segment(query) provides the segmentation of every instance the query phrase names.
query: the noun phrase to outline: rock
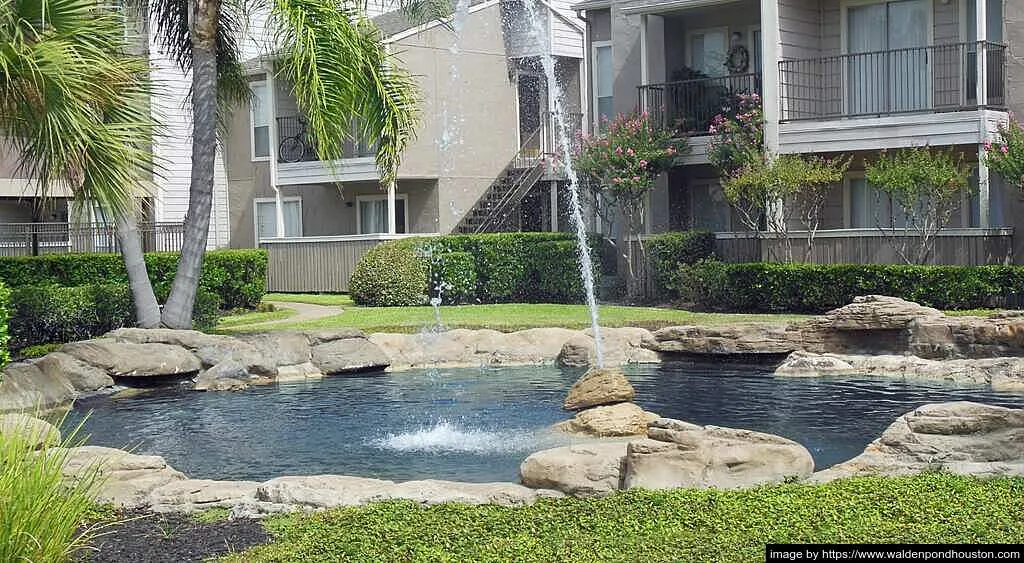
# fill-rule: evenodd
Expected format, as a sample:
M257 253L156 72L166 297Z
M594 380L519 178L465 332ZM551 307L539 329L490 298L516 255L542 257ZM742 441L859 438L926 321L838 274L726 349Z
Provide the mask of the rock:
M384 352L392 369L405 369L425 367L476 367L490 365L538 365L554 360L567 340L579 332L560 328L539 328L507 333L490 330L455 329L437 333L411 334L372 334L367 338Z
M199 358L203 366L208 368L226 361L232 361L241 364L247 372L260 377L275 377L277 372L277 363L274 359L266 357L260 350L248 343L232 339L221 343L205 345L195 350L194 354Z
M71 402L77 394L68 381L60 374L43 372L35 363L18 362L6 365L0 381L0 412L45 410L57 407Z
M0 416L0 436L9 437L16 436L32 449L38 449L58 445L61 441L61 433L56 427L46 421L23 414L5 414Z
M185 330L158 328L149 329L129 327L117 329L108 333L103 337L122 342L141 344L156 343L172 345L194 350L205 346L218 345L235 339L221 335L213 335L193 330Z
M556 429L565 432L595 437L617 437L642 435L646 434L648 423L659 418L657 414L647 412L632 402L595 407L578 412L574 418L556 425Z
M64 378L76 393L87 393L114 386L114 381L104 370L85 363L63 352L53 352L34 362L41 371L49 377L55 379Z
M254 347L260 355L267 359L277 367L289 365L303 364L310 361L310 345L306 334L291 332L276 332L263 334L247 334L238 336L238 339Z
M798 334L794 334L787 325L763 323L738 323L724 326L686 326L668 327L654 332L654 341L647 345L657 352L711 355L757 354L786 354L802 348Z
M405 499L428 505L444 503L455 503L468 505L493 504L500 506L524 506L533 504L538 498L557 498L565 495L555 490L535 489L514 483L472 483L435 480L421 480L396 483L387 494L393 499Z
M800 351L796 351L790 354L775 370L774 374L778 376L793 377L814 377L823 375L844 374L854 374L857 370L849 363L834 356L814 354Z
M656 343L650 331L640 328L622 327L624 328L601 328L604 365L611 366L639 363L659 363L661 359L658 353L649 348ZM565 342L556 360L561 365L569 367L587 367L596 364L596 348L591 328L575 335Z
M278 505L288 505L307 508L328 508L361 505L372 501L388 499L388 492L394 484L392 481L337 475L320 475L316 476L289 476L276 478L261 484L257 488L256 497L258 501Z
M150 509L154 512L183 512L190 513L216 507L229 508L242 503L255 501L258 483L251 481L220 481L200 479L184 479L170 482L153 490L149 496Z
M101 503L111 503L122 508L141 508L149 506L151 492L173 481L185 480L185 476L168 465L163 457L157 456L132 454L118 449L96 446L84 446L72 448L51 448L46 451L47 455L65 456L62 471L65 477L71 481L96 475L101 483L97 493L97 501Z
M280 366L277 370L276 381L280 383L288 382L303 381L314 379L320 379L324 376L317 367L310 362L306 362L301 364Z
M668 419L658 419L649 425L648 438L630 442L625 460L623 488L667 489L678 488L709 488L730 489L751 487L767 483L776 483L792 478L803 479L812 474L814 463L810 453L800 444L778 436L746 430L708 426L702 427Z
M563 409L573 411L584 409L595 406L619 403L633 400L635 393L634 389L622 371L616 368L595 368L588 371L571 386L563 405Z
M815 474L812 480L822 482L838 478L868 474L883 475L901 475L937 469L968 475L1024 475L1024 410L961 401L925 405L900 417L887 428L880 437L867 446L859 456Z
M1020 316L999 315L990 317L951 317L918 319L909 326L908 352L924 358L937 359L968 358L988 358L1002 356L1024 356L1024 319Z
M252 377L241 363L231 360L227 360L219 363L200 374L194 383L194 389L198 391L210 391L239 390L247 388Z
M351 328L341 328L337 329L328 329L312 331L308 331L304 333L312 347L321 344L339 340L366 338L365 333L359 329Z
M113 377L156 377L192 374L198 372L202 367L198 359L186 349L175 345L152 343L139 344L127 342L119 342L113 339L103 338L67 344L62 347L61 351L83 362L104 370Z
M910 323L919 319L936 319L944 317L942 311L898 298L878 295L857 296L852 303L828 312L823 316L834 330L856 331L871 330L875 331L900 330L907 328Z
M316 345L312 349L312 362L323 374L331 374L383 370L391 364L384 352L373 343L362 337L329 340Z
M601 442L567 446L539 451L527 457L520 466L521 481L526 486L535 488L552 489L574 496L589 497L606 495L620 488L623 461L626 454L626 442Z

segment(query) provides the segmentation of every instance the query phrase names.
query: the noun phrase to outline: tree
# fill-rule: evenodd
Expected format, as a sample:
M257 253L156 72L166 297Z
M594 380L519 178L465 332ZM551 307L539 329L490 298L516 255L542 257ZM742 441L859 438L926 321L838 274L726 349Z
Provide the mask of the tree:
M144 181L153 174L154 162L148 145L156 129L147 104L150 94L147 60L127 54L122 17L108 6L91 0L6 0L0 6L0 104L0 135L5 148L18 155L20 170L36 185L38 198L46 199L54 188L67 188L77 200L92 200L113 215L122 247L136 246L137 254L125 253L126 265L133 278L131 286L135 303L150 315L138 317L141 323L159 322L159 312L141 257L141 244L134 226L138 197L144 194Z
M948 223L953 213L960 205L969 185L968 179L972 169L964 162L963 156L951 150L936 150L926 146L894 151L882 151L878 159L867 164L865 176L868 183L879 191L879 199L886 197L892 210L888 217L876 217L878 228L884 233L899 256L907 263L925 264L933 251L935 237ZM910 249L908 234L916 239L916 248Z
M157 24L155 31L158 40L184 71L192 74L193 135L191 180L183 246L175 278L161 316L161 324L174 328L189 328L209 230L218 122L231 106L250 97L235 41L248 26L248 15L267 12L266 25L274 39L274 72L289 82L300 110L306 117L310 135L317 139L316 149L321 160L332 160L342 157L344 143L351 137L348 116L356 118L359 137L379 143L376 158L384 186L394 181L402 152L412 138L417 122L418 91L411 76L398 66L382 44L380 34L358 3L337 3L330 0L258 0L251 2L212 0L142 0L141 13L152 13ZM413 5L430 13L429 4L417 3Z
M669 132L654 126L650 121L647 113L618 116L608 124L607 132L601 135L581 138L574 160L577 169L595 180L586 184L596 191L594 201L599 201L602 196L609 197L625 218L628 232L627 255L629 278L626 292L634 299L641 294L640 279L634 269L633 240L637 243L643 260L645 252L638 233L644 222L646 195L654 188L657 177L671 166L675 158L687 150L686 139L672 138Z
M985 161L990 170L997 173L1008 183L1024 191L1024 125L1011 113L1008 122L999 124L996 142L987 141L984 143Z

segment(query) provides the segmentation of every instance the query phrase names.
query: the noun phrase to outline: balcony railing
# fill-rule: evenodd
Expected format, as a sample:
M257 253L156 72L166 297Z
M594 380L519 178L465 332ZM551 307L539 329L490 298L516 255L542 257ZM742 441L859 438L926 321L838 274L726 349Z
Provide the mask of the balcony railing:
M308 130L306 120L301 116L277 117L278 147L277 145L278 162L286 163L319 160L316 150L316 140ZM375 157L376 152L376 143L349 141L343 146L343 158L351 158ZM354 124L349 130L353 131L352 138L358 140Z
M643 85L639 87L639 104L641 109L648 112L652 122L665 128L674 130L678 135L701 135L706 134L713 118L732 102L736 96L743 94L762 94L761 73L746 73L721 77L701 78L675 82Z
M780 61L781 117L782 121L895 115L909 113L971 110L980 108L1005 109L1005 78L1006 48L1002 45L984 42L970 42L841 55L808 59ZM977 100L978 54L983 49L986 57L985 74L987 97Z
M102 223L85 223L73 224L58 222L42 222L38 223L0 223L0 256L16 256L94 252L118 252L120 248L113 225ZM184 230L182 223L160 222L156 223L140 223L138 227L144 252L180 251L183 242Z

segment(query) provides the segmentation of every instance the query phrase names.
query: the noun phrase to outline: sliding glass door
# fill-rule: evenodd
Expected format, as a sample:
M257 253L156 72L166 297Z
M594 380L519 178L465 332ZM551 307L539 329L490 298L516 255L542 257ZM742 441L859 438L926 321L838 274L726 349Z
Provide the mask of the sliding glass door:
M891 2L852 6L847 9L847 51L848 55L847 82L847 113L853 115L885 114L923 110L929 108L931 75L928 48L931 0L902 0Z

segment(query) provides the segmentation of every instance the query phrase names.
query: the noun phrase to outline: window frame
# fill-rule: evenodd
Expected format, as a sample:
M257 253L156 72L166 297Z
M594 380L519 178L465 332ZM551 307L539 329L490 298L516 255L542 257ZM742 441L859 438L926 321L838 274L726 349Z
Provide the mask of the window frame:
M249 114L250 120L249 125L250 147L251 162L269 162L271 150L269 144L273 141L270 137L271 129L269 119L273 119L272 116L268 118L268 122L266 126L268 129L268 152L267 156L257 156L255 150L255 130L256 126L255 121L254 101L250 99L249 108ZM262 86L269 97L268 81L266 79L249 81L249 88L253 91L253 98L256 99L255 90L257 87ZM267 111L271 110L268 106ZM268 102L263 105L269 105Z
M258 213L259 204L276 204L276 198L273 197L253 198L253 214L254 238L257 248L261 239L259 231L259 211ZM299 237L302 237L304 232L303 225L302 200L302 196L285 196L281 198L282 204L293 202L298 202L299 210L298 218L299 222L298 227ZM275 238L283 238L281 237L272 237Z
M385 204L388 198L387 194L365 194L356 196L355 210L356 214L356 233L361 235L364 234L388 234L387 232L381 233L364 233L362 230L360 204L365 201L377 201L384 200ZM399 234L407 234L411 232L409 221L409 209L408 194L402 193L395 193L395 200L403 200L403 215L405 227L405 233Z
M609 48L609 52L613 58L612 97L614 110L614 48L612 40L605 41L593 41L591 44L591 55L592 67L591 72L592 96L593 118L592 123L595 132L601 131L601 118L598 91L598 76L599 66L597 63L597 57L598 49L603 48ZM609 115L608 119L614 119L614 115Z

